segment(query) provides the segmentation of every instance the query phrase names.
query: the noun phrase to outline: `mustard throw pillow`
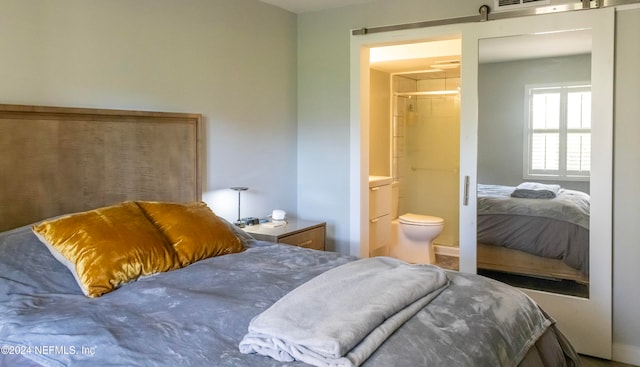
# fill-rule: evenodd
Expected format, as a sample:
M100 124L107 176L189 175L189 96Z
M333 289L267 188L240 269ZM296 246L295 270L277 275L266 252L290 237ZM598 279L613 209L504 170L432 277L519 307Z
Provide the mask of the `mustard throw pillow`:
M85 295L92 297L97 297L113 290L123 284L143 276L179 268L177 255L162 233L150 222L136 203L131 201L115 205L47 220L33 226L33 231L48 248L55 257L69 268Z
M139 201L137 202L151 220L169 240L178 255L181 266L186 266L197 261L210 257L240 252L245 249L245 242L203 202L197 202L182 204L176 203Z

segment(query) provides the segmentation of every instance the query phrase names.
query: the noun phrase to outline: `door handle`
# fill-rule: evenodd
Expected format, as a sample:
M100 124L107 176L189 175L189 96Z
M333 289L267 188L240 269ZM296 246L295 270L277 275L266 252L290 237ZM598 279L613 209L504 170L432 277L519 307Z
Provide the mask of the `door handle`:
M463 204L464 206L468 206L469 196L469 188L470 178L469 176L465 176L464 187L464 193Z

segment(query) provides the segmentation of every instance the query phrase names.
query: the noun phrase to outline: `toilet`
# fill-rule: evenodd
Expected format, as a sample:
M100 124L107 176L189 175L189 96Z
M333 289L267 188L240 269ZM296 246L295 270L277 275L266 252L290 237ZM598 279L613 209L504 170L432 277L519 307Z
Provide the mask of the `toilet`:
M438 217L412 213L408 213L397 216L397 203L399 195L398 183L392 184L392 202L395 212L391 213L396 217L392 221L392 243L390 255L397 258L411 263L424 264L431 264L435 263L435 253L433 247L433 241L442 231L444 227L444 220Z

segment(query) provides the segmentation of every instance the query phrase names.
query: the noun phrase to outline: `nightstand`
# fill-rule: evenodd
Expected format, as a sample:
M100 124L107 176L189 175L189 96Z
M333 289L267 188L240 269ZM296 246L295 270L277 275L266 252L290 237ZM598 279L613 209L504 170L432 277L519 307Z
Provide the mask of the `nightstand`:
M253 237L258 240L282 243L324 251L325 247L326 222L321 222L292 219L288 219L286 224L283 226L272 228L267 227L261 224L243 227L243 230L248 233Z

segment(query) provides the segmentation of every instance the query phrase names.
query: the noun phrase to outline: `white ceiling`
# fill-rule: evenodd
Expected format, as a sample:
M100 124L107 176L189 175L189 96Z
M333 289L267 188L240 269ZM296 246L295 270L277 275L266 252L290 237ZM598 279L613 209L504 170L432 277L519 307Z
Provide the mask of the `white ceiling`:
M592 38L590 29L572 31L522 35L517 36L482 39L479 45L479 59L480 63L485 63L524 59L542 58L556 56L565 56L590 53L592 48Z
M323 10L351 5L379 1L377 0L259 0L265 3L273 5L297 14L308 12Z

